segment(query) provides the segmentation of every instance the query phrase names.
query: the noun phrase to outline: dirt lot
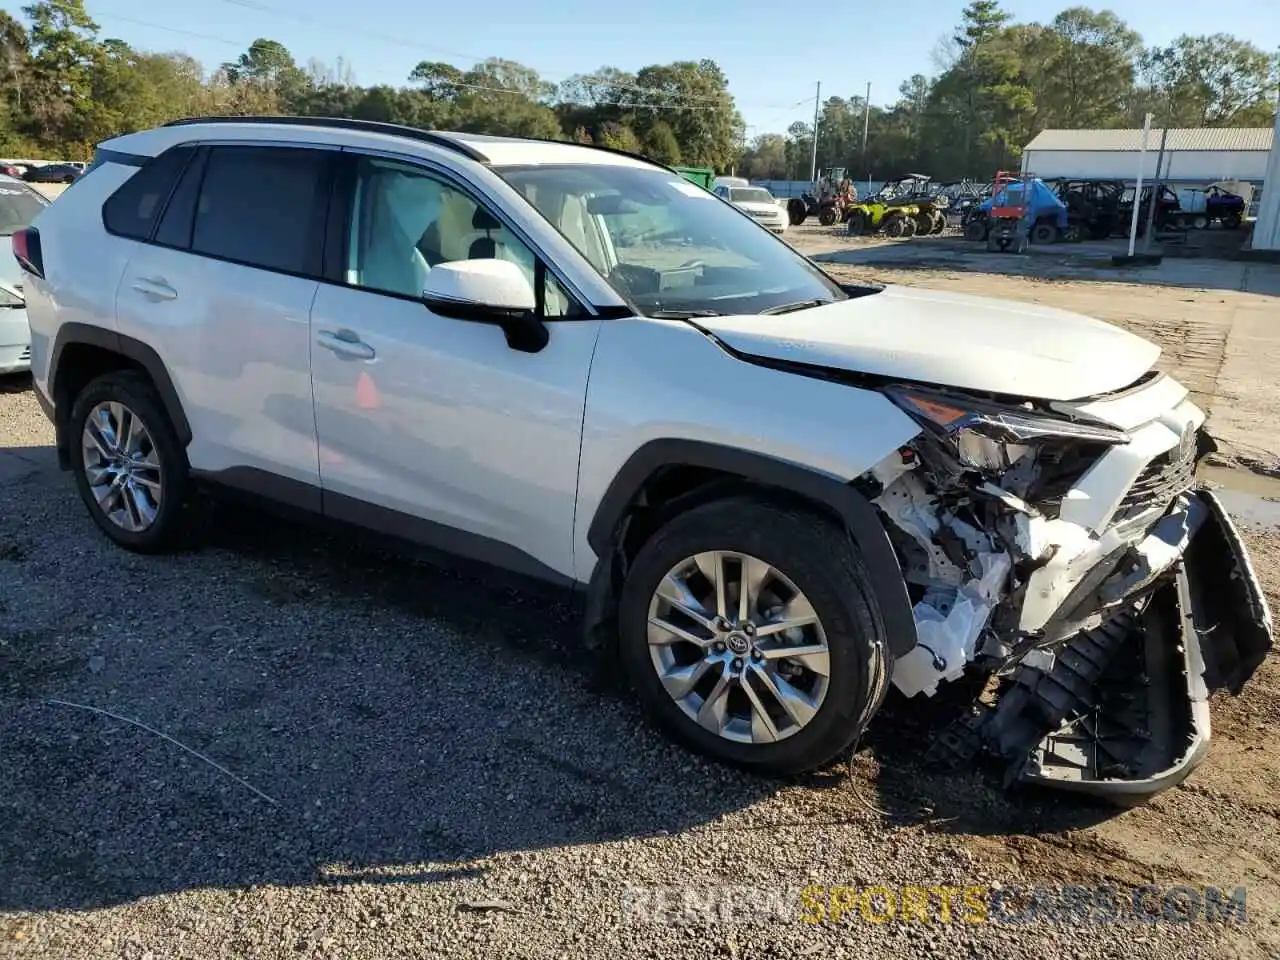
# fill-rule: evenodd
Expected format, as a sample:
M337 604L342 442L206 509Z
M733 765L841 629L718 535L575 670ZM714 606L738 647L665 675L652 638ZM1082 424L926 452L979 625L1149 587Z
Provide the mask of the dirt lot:
M946 776L916 763L930 735L929 720L898 700L881 715L851 768L794 784L757 780L695 760L645 728L607 660L582 650L568 610L223 506L208 512L206 548L165 560L121 554L93 530L67 478L51 468L51 433L23 379L0 385L0 863L0 956L64 958L499 956L524 957L846 957L949 954L980 957L1273 957L1280 953L1280 666L1273 656L1241 698L1214 701L1215 739L1207 762L1186 784L1129 813L1002 790L993 770ZM729 884L774 891L811 884L974 884L990 890L1068 883L1248 887L1248 925L867 923L643 923L622 910L628 885ZM1120 321L1163 342L1167 366L1190 383L1240 460L1267 469L1280 449L1266 432L1275 376L1248 372L1257 358L1276 355L1280 332L1240 331L1273 297L1245 290L978 274L965 265L910 264L897 260L832 266L840 274L1039 300ZM1280 608L1280 535L1258 531L1249 537L1274 610ZM102 708L142 722L219 762L235 779L146 730L51 700Z

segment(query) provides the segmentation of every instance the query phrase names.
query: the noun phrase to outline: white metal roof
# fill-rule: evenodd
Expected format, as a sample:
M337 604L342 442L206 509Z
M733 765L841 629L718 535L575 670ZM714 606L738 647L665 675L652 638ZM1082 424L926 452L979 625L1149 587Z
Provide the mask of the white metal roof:
M1254 128L1169 128L1166 151L1269 151L1273 145L1275 133L1272 127ZM1081 151L1136 152L1141 149L1142 129L1081 129L1077 130L1051 129L1042 131L1025 147L1025 151ZM1152 128L1148 138L1148 150L1159 149L1162 133L1161 128Z

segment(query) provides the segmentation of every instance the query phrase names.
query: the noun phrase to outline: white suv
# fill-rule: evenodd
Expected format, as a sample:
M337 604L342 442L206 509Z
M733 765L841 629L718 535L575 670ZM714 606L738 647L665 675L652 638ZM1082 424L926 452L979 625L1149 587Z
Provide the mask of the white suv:
M1062 311L896 287L844 286L722 200L644 158L576 145L424 131L359 121L227 118L185 121L103 142L88 173L14 239L26 281L36 392L56 426L58 452L101 531L126 549L157 552L180 542L195 487L224 487L560 585L584 602L589 630L611 639L643 705L672 734L715 757L778 774L827 763L856 740L893 682L907 696L954 696L963 722L935 745L965 760L983 749L1012 759L1024 779L1125 796L1143 795L1184 777L1208 740L1205 689L1244 683L1271 645L1269 617L1237 535L1213 495L1192 490L1194 465L1208 442L1185 387L1151 370L1159 349L1114 327ZM996 703L975 693L990 676L1004 677Z

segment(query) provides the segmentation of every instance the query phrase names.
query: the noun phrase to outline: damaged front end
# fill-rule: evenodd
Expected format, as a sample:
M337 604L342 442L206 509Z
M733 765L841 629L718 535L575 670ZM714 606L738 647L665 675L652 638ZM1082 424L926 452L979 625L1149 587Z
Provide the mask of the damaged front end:
M1209 740L1208 693L1222 686L1238 693L1272 645L1269 613L1239 536L1215 496L1194 486L1197 461L1213 445L1202 429L1204 416L1175 380L1153 373L1122 392L1077 403L1014 403L904 385L884 392L923 426L922 434L861 477L858 484L882 512L911 593L918 644L895 663L893 682L905 696L935 696L941 686L965 676L996 678L996 698L986 697L945 735L932 753L965 760L984 752L1009 762L1009 781L1035 782L1134 803L1182 780L1201 758Z

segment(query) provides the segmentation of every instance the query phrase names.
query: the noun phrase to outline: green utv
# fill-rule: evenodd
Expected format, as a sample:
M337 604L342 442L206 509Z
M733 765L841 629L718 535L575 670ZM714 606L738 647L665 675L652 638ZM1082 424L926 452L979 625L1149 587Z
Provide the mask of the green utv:
M846 231L851 236L875 234L881 232L890 237L911 237L917 233L920 214L918 207L908 204L888 205L877 197L850 205L845 211Z
M922 236L941 233L946 228L946 211L950 200L938 192L938 188L927 174L911 173L885 183L873 200L880 202L891 208L914 208L915 234Z

